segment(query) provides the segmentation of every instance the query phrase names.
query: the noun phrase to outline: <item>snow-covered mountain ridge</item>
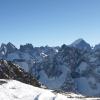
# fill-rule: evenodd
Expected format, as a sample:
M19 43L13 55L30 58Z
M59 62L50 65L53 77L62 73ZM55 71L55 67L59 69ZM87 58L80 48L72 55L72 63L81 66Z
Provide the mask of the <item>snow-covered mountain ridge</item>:
M6 44L2 44L0 50L0 59L4 59L12 62L19 65L26 71L32 75L36 75L35 76L39 81L45 85L50 89L65 91L70 92L78 92L84 95L91 96L100 96L100 50L99 45L97 45L93 48L86 42L82 39L80 39L69 45L63 45L60 47L47 47L49 46L41 47L33 47L32 44L21 45L19 50L14 45L10 43Z

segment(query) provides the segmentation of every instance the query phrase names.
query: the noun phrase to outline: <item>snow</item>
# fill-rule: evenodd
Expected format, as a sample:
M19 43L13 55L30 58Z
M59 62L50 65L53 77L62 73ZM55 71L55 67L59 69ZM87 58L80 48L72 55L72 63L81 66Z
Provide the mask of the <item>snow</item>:
M33 87L33 86L22 83L14 80L9 80L11 81L5 81L8 82L1 85L0 86L0 100L68 100L66 96L59 94L56 95L49 90L42 89L37 87ZM5 80L0 80L0 82L3 81Z
M42 52L43 53L40 53L41 56L45 58L45 57L49 56L47 55L46 54Z
M39 76L40 74L40 79L39 80L49 88L52 89L57 89L61 87L65 81L65 80L67 76L67 72L70 70L65 66L60 66L62 67L61 70L62 70L62 74L58 77L49 78L45 72L44 70L40 71Z
M4 51L3 54L4 56L7 52L7 49L5 45L6 44L3 44L0 49L1 52Z
M57 49L55 49L55 52L58 53L60 51Z
M27 60L25 61L29 61L31 59L31 55L28 54L30 53L22 53L21 56L21 58Z
M13 61L15 59L20 59L20 58L17 52L13 53L8 54L7 59L11 61Z
M90 96L94 96L99 95L100 91L100 83L96 82L95 78L91 77L88 78L84 77L80 77L82 78L78 78L75 80L77 84L78 91L83 94L87 96L87 95Z
M64 94L55 93L51 90L44 89L36 87L23 83L20 82L15 80L8 80L0 79L0 100L100 100L100 98L87 98L79 94L72 93L68 93Z
M81 73L87 70L88 65L89 66L86 62L82 62L79 66L77 70L77 71Z
M3 55L6 53L3 51L0 53Z

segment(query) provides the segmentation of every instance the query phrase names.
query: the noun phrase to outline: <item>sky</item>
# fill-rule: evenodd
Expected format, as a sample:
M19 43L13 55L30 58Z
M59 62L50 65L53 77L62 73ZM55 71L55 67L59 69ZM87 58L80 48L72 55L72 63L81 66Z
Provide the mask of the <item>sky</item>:
M31 43L35 46L43 46L47 45L52 46L56 46L64 44L69 44L73 42L75 40L79 38L82 38L88 42L92 45L94 45L100 43L100 0L0 0L0 45L3 41L3 43L12 42L14 45L19 46L20 44Z

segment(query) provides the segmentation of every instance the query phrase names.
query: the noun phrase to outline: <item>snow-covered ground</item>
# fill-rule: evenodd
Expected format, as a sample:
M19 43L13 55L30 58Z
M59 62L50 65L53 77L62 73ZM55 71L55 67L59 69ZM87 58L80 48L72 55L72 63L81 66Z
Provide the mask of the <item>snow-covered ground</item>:
M63 94L58 94L51 91L53 90L48 90L36 87L34 87L30 85L25 84L15 80L6 80L0 79L0 100L94 100L93 98L86 98L83 96L72 93L61 95ZM100 99L96 99L95 97L95 100L99 100L100 100Z

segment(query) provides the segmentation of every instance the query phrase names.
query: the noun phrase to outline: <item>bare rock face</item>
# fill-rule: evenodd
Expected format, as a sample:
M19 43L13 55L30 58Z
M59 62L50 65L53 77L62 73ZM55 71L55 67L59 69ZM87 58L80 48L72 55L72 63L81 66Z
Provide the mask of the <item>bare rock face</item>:
M12 62L9 61L8 63L6 60L0 60L0 79L11 79L18 80L25 83L33 85L39 87L40 85L40 84L34 77L27 73L21 68L17 65L12 63Z
M21 44L20 49L22 52L27 51L32 51L33 49L33 45L31 44L25 44L27 45L22 45Z

